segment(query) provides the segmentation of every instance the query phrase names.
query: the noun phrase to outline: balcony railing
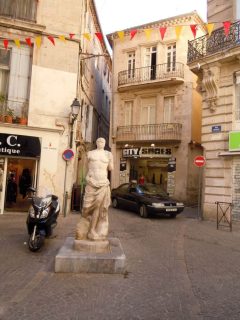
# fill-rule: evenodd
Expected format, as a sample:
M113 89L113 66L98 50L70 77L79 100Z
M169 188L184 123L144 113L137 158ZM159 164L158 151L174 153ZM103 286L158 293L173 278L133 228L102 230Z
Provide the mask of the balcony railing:
M121 142L142 141L154 141L158 140L160 141L177 142L181 142L181 137L182 125L178 123L163 123L159 124L136 125L126 126L119 126L117 129L117 134L116 138L117 142Z
M118 86L120 86L128 84L137 84L146 82L150 82L158 80L165 80L171 78L184 78L184 64L176 62L176 63L167 64L167 63L158 65L132 69L119 72L118 77Z
M206 56L214 54L222 51L223 50L230 49L236 47L240 45L240 20L231 25L230 30L228 36L225 35L224 28L220 28L213 31L210 37L208 36L204 36L188 42L188 63L196 61Z
M17 123L25 125L27 124L28 107L28 103L27 101L23 102L11 100L6 100L1 97L3 96L0 96L0 122L9 123Z

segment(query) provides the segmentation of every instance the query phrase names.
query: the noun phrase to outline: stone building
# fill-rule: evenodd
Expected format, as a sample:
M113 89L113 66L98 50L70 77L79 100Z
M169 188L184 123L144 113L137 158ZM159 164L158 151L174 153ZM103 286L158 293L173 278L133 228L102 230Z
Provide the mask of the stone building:
M80 178L79 174L81 163L80 159L86 150L85 146L88 141L93 142L92 138L87 139L91 134L92 115L88 111L88 106L97 109L99 114L98 126L104 129L106 137L109 126L109 97L107 104L102 92L108 83L104 74L107 68L111 74L111 61L104 42L100 41L96 36L97 32L101 33L101 28L97 16L96 8L93 0L84 1L76 0L69 2L59 0L56 7L51 0L40 1L36 0L3 0L0 4L0 101L0 213L9 210L26 210L28 204L18 191L17 202L8 203L7 199L8 185L8 179L12 174L18 186L20 178L24 169L28 169L31 175L31 184L36 187L40 193L53 193L59 196L64 214L70 209L72 189L73 184L80 184ZM89 68L89 73L85 72L83 58L89 58L91 54L97 57L89 60L94 61L98 60L95 68ZM79 113L75 118L72 111L77 106ZM100 124L102 113L106 117L104 124ZM98 99L101 93L102 99Z
M233 204L233 214L234 218L240 218L240 207L239 203L240 191L239 187L240 183L240 85L240 66L239 62L240 46L239 48L240 40L239 24L240 12L240 2L236 0L223 1L217 0L208 0L208 23L213 23L216 28L210 35L206 35L189 42L188 51L188 64L191 70L198 76L199 90L201 92L203 100L202 109L202 144L206 161L203 178L203 215L207 218L216 218L216 202L225 202ZM230 21L230 27L228 31L224 28L223 22Z
M112 176L112 188L131 180L137 180L143 173L146 181L160 184L165 190L179 199L189 202L196 202L198 189L198 170L193 164L195 156L202 153L200 136L201 118L201 98L196 89L196 77L189 69L187 65L187 54L188 40L193 39L193 34L189 25L198 25L198 35L205 34L202 26L203 22L196 12L189 13L150 23L107 35L108 40L113 50L113 102L111 120L112 151L115 159L115 170ZM176 26L183 26L180 36L176 33ZM166 28L163 40L159 32L160 28Z

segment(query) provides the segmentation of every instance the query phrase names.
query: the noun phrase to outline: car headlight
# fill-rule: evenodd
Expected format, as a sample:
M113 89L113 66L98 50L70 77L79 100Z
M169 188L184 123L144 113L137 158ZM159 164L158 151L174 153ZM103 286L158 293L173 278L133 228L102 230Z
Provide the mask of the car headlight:
M48 207L48 208L43 210L41 216L41 218L46 218L48 216L50 209L50 207Z
M35 218L35 212L33 206L30 206L29 210L28 211L28 212L30 216L30 217Z
M161 208L165 206L164 203L152 203L152 206L156 208Z
M176 205L179 206L183 206L185 205L181 202L177 202Z

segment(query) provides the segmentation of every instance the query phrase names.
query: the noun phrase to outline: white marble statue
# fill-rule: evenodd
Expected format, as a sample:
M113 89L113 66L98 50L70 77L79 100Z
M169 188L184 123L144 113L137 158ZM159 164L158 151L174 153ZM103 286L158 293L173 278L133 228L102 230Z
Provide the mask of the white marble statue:
M110 192L110 183L108 179L108 171L111 171L113 168L113 157L111 152L104 150L105 144L105 138L98 138L96 142L98 148L87 153L88 166L88 170L86 178L86 185L83 206L82 217L90 221L87 234L87 238L91 240L105 240L108 234L108 209L111 201Z

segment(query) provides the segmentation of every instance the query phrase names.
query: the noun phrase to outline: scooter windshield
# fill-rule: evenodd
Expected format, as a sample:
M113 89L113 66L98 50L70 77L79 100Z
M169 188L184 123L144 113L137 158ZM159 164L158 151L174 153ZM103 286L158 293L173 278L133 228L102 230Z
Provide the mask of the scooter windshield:
M49 196L45 198L36 197L34 200L34 205L39 206L37 207L41 207L43 208L49 206L52 200L51 196Z

